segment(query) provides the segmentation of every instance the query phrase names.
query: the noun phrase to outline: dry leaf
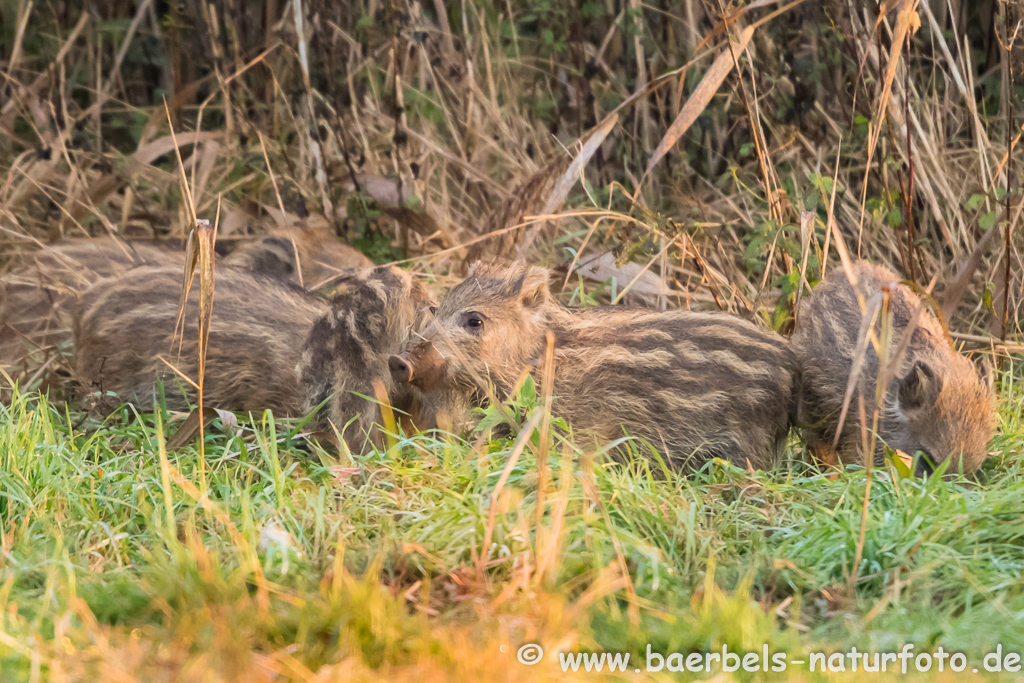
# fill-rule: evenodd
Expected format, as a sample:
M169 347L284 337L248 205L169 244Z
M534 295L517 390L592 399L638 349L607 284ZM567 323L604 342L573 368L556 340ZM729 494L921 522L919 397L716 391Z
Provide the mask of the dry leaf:
M392 208L401 206L415 195L413 183L404 180L400 183L398 178L387 177L376 174L357 173L355 177L356 183L349 177L345 177L341 183L343 189L348 192L354 192L358 182L358 188L368 196L383 206Z
M354 476L360 473L360 468L354 467L339 467L329 467L329 471L333 476L334 484L340 486L348 484L352 478Z
M559 209L589 161L618 121L618 115L613 113L608 116L584 138L580 138L574 146L580 145L580 151L572 158L562 155L554 155L543 168L517 187L488 218L486 229L481 231L495 234L492 238L473 244L468 251L465 260L468 264L480 258L482 254L492 246L495 254L499 256L505 255L519 243L524 231L525 216L535 214L550 215ZM518 258L522 258L543 226L542 222L534 226L518 251Z
M539 211L539 215L549 215L559 211L570 191L582 174L585 167L618 121L618 114L612 114L606 118L590 133L579 152L554 184ZM517 258L524 258L526 250L530 247L544 224L540 222L531 229L526 239L518 251ZM526 206L523 214L531 213L531 207Z
M754 26L748 26L741 33L737 43L725 45L671 125L652 156L647 168L645 175L658 163L695 121L711 101L725 79L735 66L734 54L737 56L745 50L754 32Z
M618 121L618 115L610 115L592 131L571 163L555 184L540 211L541 214L550 214L558 210L562 205L570 190L575 184L589 161Z
M913 464L913 457L901 450L897 449L894 453L909 471Z
M920 16L918 12L915 11L910 14L909 19L909 26L911 34L916 34L921 26L921 21Z
M916 9L918 0L905 0L899 12L891 44L889 58L882 89L873 121L869 129L869 136L867 158L867 168L870 172L872 158L875 151L885 118L886 109L891 98L892 86L896 69L900 59L900 55L904 47L908 31L915 25L920 27L920 19ZM865 173L865 178L862 190L862 197L866 197L867 187L867 180L871 173ZM880 19L885 15L880 15Z
M200 309L199 330L200 338L198 366L199 370L198 383L202 387L205 370L205 364L212 313L215 282L215 275L214 270L216 233L208 220L196 220L196 229L198 248L198 263L200 274Z
M90 186L86 193L87 199L79 198L69 203L71 216L74 221L79 221L97 205L122 186L127 178L127 174L106 174ZM157 159L175 149L174 141L170 135L140 146L130 159L134 163L147 165L151 164ZM223 132L214 131L210 132L186 132L178 136L178 145L182 146L216 140L223 136Z
M582 261L578 271L589 279L599 282L604 282L616 277L620 289L637 278L629 291L635 294L655 297L669 293L662 279L649 270L643 270L643 266L632 262L626 263L620 266L616 264L615 255L610 252L605 252L599 256Z
M193 410L168 440L166 448L171 451L184 447L193 441L200 431L200 415L202 415L204 426L208 426L217 418L221 419L225 432L231 432L238 428L238 421L234 414L223 410L206 407L201 412L198 408Z

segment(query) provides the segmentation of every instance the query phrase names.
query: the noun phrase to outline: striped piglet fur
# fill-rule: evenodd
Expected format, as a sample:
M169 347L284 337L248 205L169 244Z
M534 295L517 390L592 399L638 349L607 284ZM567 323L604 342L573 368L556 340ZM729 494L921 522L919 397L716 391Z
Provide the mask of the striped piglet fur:
M312 423L322 429L338 428L354 451L382 441L373 426L381 422L375 385L378 381L401 416L413 410L411 391L393 385L387 362L428 315L433 302L424 287L407 273L395 267L381 267L349 272L337 278L335 298L328 304L285 280L225 265L217 268L204 386L205 405L228 410L260 413L267 408L279 416L299 416L321 406ZM142 267L96 284L82 296L74 320L74 366L78 380L89 390L110 392L146 411L156 406L156 382L164 381L167 407L182 411L197 400L194 388L177 376L168 363L192 379L197 378L198 286L192 287L183 320L184 332L176 334L182 272L177 268Z
M885 446L912 456L922 453L916 464L918 474L927 474L946 459L951 459L947 472L975 471L988 455L987 448L995 427L995 401L990 367L978 367L951 348L941 324L918 295L889 270L860 260L852 264L856 290L841 267L834 270L814 290L799 313L792 343L802 368L799 417L808 445L823 462L863 463L863 452L873 421L881 360L873 343L861 344L863 351L858 352L858 340L865 314L878 309L883 289L888 291L892 331L885 357L894 366L893 378L883 390L873 462L881 464ZM859 353L864 361L841 430L838 426L851 373ZM897 347L917 316L906 351L897 358ZM861 396L867 425L860 420ZM832 448L839 430L838 447ZM862 312L858 291L866 309Z
M146 411L156 406L156 382L165 382L167 408L183 411L197 399L193 387L178 377L168 362L194 381L198 375L198 282L192 286L178 333L182 268L146 266L132 269L120 277L99 281L80 297L73 320L74 348L72 363L77 380L88 390L110 392ZM271 410L278 415L300 415L306 400L297 373L303 343L316 320L327 313L328 306L292 283L239 268L217 267L204 385L205 405L240 412Z
M362 397L377 398L375 383L379 382L399 416L413 416L416 411L411 390L407 385L395 386L388 368L388 359L424 324L434 303L426 289L408 273L397 267L382 267L341 277L336 283L337 291L328 312L314 324L304 344L299 371L308 411L322 406L313 421L322 429L342 429L350 448L361 450L368 436L376 446L380 446L380 435L371 427L382 422L379 405ZM355 417L355 424L347 425Z
M396 380L414 386L421 402L425 426L460 427L471 407L486 402L479 380L489 383L503 399L527 367L538 375L548 333L554 334L554 413L567 419L574 429L606 443L627 435L642 438L678 467L694 467L716 456L746 467L767 468L776 462L786 437L795 405L796 362L784 339L743 319L725 314L678 311L662 312L616 307L567 308L555 302L548 289L549 271L533 266L476 264L468 277L448 293L426 330L389 363Z

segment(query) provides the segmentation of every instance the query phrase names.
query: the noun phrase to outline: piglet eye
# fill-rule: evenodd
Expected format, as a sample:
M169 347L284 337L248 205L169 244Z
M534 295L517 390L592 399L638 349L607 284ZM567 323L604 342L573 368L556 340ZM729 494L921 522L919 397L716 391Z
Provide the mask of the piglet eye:
M478 312L470 311L462 315L461 326L471 332L477 333L482 330L484 323L484 316Z
M429 307L429 311L432 315L435 314L436 314L437 308L437 306L431 306Z

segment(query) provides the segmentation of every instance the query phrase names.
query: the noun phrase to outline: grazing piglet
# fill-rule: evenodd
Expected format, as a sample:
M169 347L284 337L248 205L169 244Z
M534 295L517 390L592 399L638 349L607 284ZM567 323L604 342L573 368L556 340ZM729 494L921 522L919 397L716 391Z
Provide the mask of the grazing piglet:
M98 280L119 275L141 265L178 267L179 275L184 271L185 255L178 242L133 242L107 237L67 240L15 257L0 278L0 366L12 371L21 370L51 350L65 351L71 336L71 302ZM337 275L358 268L372 267L372 262L357 250L339 242L330 230L292 228L279 230L247 240L220 261L225 265L299 282L310 289Z
M168 408L183 410L197 397L193 388L174 374L164 359L194 381L197 377L199 282L192 286L178 336L182 268L142 266L129 271L122 276L98 282L82 295L74 315L73 365L77 379L89 390L108 391L146 411L155 407L155 382L164 380ZM302 346L315 321L327 312L327 305L288 282L237 268L217 267L204 385L204 403L210 407L243 412L269 409L279 416L301 414L306 400L297 372Z
M466 279L451 290L422 336L389 361L393 375L417 388L423 407L424 427L439 424L460 427L470 408L486 401L475 376L494 386L503 399L526 367L536 368L545 349L547 332L554 334L554 413L567 419L575 429L607 443L623 436L642 437L678 467L694 467L716 456L740 465L766 469L774 464L783 446L795 401L796 363L784 339L740 318L724 314L677 311L663 312L616 307L564 308L553 299L548 288L548 270L517 264L506 266L476 264Z
M885 445L912 456L919 451L926 456L918 459L917 474L928 474L943 461L950 459L949 472L976 470L987 456L987 446L995 427L995 401L990 370L980 369L952 349L937 318L925 306L922 300L892 272L859 260L853 266L858 290L866 303L876 300L884 287L889 289L892 320L891 342L885 357L892 359L917 310L921 309L908 346L899 359L879 410L878 433L874 461L881 464ZM873 344L867 344L862 368L839 436L837 450L832 450L857 349L858 334L864 318L853 287L842 269L836 269L816 287L799 312L792 344L802 370L799 417L809 447L823 462L835 462L836 457L847 463L863 463L864 430L861 425L858 394L863 396L867 431L872 426L880 359Z
M381 445L380 436L371 427L381 424L380 408L376 402L375 381L388 392L390 404L402 414L414 415L412 390L405 383L395 387L388 368L389 357L399 352L409 336L422 328L434 303L426 289L408 273L396 267L383 266L342 277L337 281L337 292L327 313L314 324L302 350L300 373L308 410L324 405L313 423L324 429L330 429L331 422L339 431L344 430L346 441L353 450L361 450L368 436L375 445ZM357 418L356 423L345 428L349 420Z
M15 371L54 348L61 352L70 338L70 312L68 303L98 280L120 274L141 265L176 264L180 272L184 266L183 254L154 243L126 242L112 238L69 240L16 256L8 265L8 270L0 278L0 366Z

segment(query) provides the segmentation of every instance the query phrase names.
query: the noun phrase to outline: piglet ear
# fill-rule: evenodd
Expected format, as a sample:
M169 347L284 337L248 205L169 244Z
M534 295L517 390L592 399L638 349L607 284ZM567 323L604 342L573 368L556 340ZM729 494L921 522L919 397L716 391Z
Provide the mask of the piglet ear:
M535 309L544 306L550 299L549 280L550 274L547 269L534 266L526 266L518 276L518 297L524 308Z
M927 363L918 360L906 375L899 380L898 395L900 408L904 411L926 408L935 405L941 391L942 381Z

